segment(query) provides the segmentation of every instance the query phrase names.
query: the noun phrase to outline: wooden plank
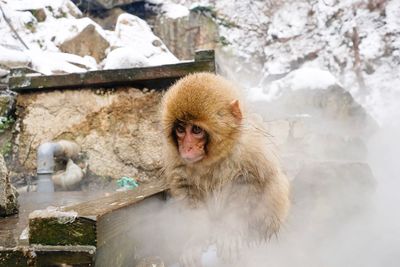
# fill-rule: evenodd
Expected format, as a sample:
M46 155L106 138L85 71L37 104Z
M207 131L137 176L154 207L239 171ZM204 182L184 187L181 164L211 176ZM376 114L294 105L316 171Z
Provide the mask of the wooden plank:
M141 68L121 69L110 70L90 71L83 73L76 73L57 75L43 76L35 74L31 75L28 74L24 75L11 76L9 80L9 89L20 93L35 90L74 89L85 87L103 87L119 85L138 85L138 87L148 86L153 89L159 88L158 83L168 80L169 84L175 80L180 78L190 73L199 72L215 72L215 66L214 51L200 51L196 53L195 61L175 64Z
M81 216L92 216L97 217L102 216L113 211L132 205L146 198L159 194L163 194L167 188L165 184L156 181L141 185L133 190L126 191L122 192L116 192L108 196L85 202L76 204L71 206L64 207L62 211L73 211L77 212Z

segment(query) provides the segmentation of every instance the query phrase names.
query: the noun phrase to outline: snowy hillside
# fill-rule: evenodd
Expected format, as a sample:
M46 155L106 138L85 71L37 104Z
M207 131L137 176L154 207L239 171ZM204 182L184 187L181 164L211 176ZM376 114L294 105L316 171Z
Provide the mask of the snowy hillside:
M223 49L238 57L240 63L235 66L234 72L248 72L248 68L252 69L254 76L260 78L246 77L246 85L260 91L267 91L271 80L304 66L330 71L339 81L381 124L392 123L391 118L395 112L399 118L400 114L397 101L392 101L400 96L400 91L396 85L400 83L400 0L347 0L343 1L329 0L325 1L307 0L293 1L269 0L231 1L227 0L217 1L208 0L198 1L175 0L189 7L198 4L211 7L220 16L231 23L220 24L220 33L230 44Z
M178 61L168 50L159 38L154 35L146 22L135 16L128 14L124 14L119 17L114 31L103 30L100 26L88 17L84 17L80 10L70 0L9 0L0 2L2 9L2 16L0 22L0 33L2 37L0 41L0 69L5 70L14 67L28 66L44 74L71 72L78 72L106 68L134 67L174 63ZM104 51L97 51L92 54L105 54L98 58L88 55L64 52L72 45L66 42L78 37L90 24L94 26L91 34L96 34L98 39L105 43ZM99 43L87 44L94 52ZM82 42L78 39L76 43Z

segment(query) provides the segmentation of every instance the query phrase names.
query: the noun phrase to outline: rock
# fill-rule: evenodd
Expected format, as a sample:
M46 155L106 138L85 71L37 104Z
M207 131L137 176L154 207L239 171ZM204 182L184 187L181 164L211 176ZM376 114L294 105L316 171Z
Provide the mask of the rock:
M370 168L367 163L351 162L332 162L327 161L323 162L314 162L303 167L292 182L292 189L293 201L296 207L295 210L302 213L306 213L309 219L317 218L322 220L334 218L337 220L342 216L351 214L358 211L365 206L366 207L369 200L370 200L376 184L375 179Z
M91 20L92 19L102 27L103 29L108 30L114 30L119 16L124 13L126 13L123 9L119 8L113 8L113 9L106 11L100 16L94 17L96 16L90 16Z
M0 216L5 216L14 214L18 212L18 205L17 198L18 194L14 186L10 183L8 171L5 162L3 158L4 157L0 155Z
M111 46L112 51L108 54L106 59L101 63L104 65L104 69L115 68L129 67L150 66L168 64L179 63L178 59L171 53L158 37L154 35L149 26L145 21L135 16L128 14L123 14L118 17L118 19L115 30L115 34L118 38Z
M8 117L12 112L12 111L15 107L15 95L8 93L10 92L4 91L0 93L0 117Z
M306 125L312 132L325 133L332 133L350 137L367 136L373 133L378 128L377 124L361 105L355 101L351 94L344 89L329 72L315 69L301 69L290 73L283 78L273 82L268 86L263 89L263 93L270 100L264 101L255 100L256 111L262 114L268 114L267 120L276 120L283 119L296 120L296 118L303 118L307 125ZM268 104L262 104L262 102L268 102Z
M199 11L191 10L188 17L171 18L163 14L161 14L155 22L154 29L155 34L160 37L173 54L181 60L189 60L194 58L194 54L196 50L207 49L215 49L219 41L218 26L210 17Z
M105 9L110 9L117 6L121 6L131 4L137 2L143 2L143 0L73 0L73 2L77 4L80 8L85 9L89 9L89 7L93 8L94 9L100 9L98 10Z
M324 189L324 180L319 181L316 177L326 177L334 183L340 183L341 179L350 179L347 173L341 173L341 168L355 169L354 172L358 179L363 168L369 170L367 162L367 149L366 142L377 128L377 124L370 116L336 80L329 72L312 69L302 69L290 73L284 77L273 82L264 88L264 94L257 96L252 104L256 111L265 116L267 132L271 135L271 141L280 147L282 163L288 176L291 180L308 175L312 177L312 183L316 191ZM368 180L372 175L365 174ZM266 100L256 100L264 98Z
M36 18L37 22L41 22L45 21L47 17L44 8L38 8L40 9L28 10L28 11L32 13L32 15Z
M83 57L88 55L94 57L98 63L105 58L105 51L110 45L108 41L98 32L93 24L90 24L84 28L80 33L73 38L62 43L59 48L62 52L79 55Z
M62 2L64 6L59 9L62 12L66 12L70 15L75 18L79 18L83 17L83 15L82 13L73 2L68 0L69 1L66 1Z
M361 162L366 161L367 152L366 139L360 136L350 135L343 132L333 130L329 132L322 131L314 127L315 121L305 122L300 119L289 119L287 120L280 120L267 122L266 130L270 136L270 140L276 145L282 148L284 153L301 155L302 159L321 160L344 160L354 162L354 161Z
M1 69L0 67L0 79L4 79L10 72L9 70Z

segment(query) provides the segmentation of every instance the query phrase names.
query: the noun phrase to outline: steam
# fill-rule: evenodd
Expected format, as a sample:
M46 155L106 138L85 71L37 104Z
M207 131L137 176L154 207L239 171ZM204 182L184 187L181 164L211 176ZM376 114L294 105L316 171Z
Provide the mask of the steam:
M270 133L277 138L273 141L281 147L281 159L292 185L292 206L288 220L278 235L267 241L253 242L239 230L247 221L231 210L216 217L211 214L208 206L191 209L186 204L173 200L149 199L137 206L111 214L100 228L99 236L105 236L100 242L96 264L100 266L135 266L146 261L172 267L187 266L197 259L205 266L277 266L281 267L304 266L311 267L364 266L399 266L400 230L400 166L399 162L400 140L400 120L394 116L400 112L388 112L385 122L394 122L373 128L356 129L351 120L344 124L340 121L330 121L318 110L307 110L307 114L294 115L294 109L289 110L273 102L273 113L268 110L269 103L255 101L249 104L277 131ZM288 136L288 126L299 132L289 133L295 137L304 134L308 142L301 144L296 138L285 144L279 137ZM399 103L400 99L395 95L390 101ZM303 134L302 126L310 132ZM302 99L295 97L299 101L308 99L307 95ZM271 114L277 116L271 119Z
M198 264L196 258L205 266L289 266L333 266L398 266L400 259L398 252L400 245L400 195L398 191L400 187L400 166L398 162L400 125L381 126L366 142L365 158L365 163L354 162L349 165L337 160L330 159L326 165L307 168L300 173L300 177L307 177L306 181L299 181L292 177L293 205L287 222L276 237L264 242L249 242L249 238L231 229L240 229L247 222L233 213L218 215L227 219L221 220L212 216L208 207L190 208L185 204L171 199L166 201L155 198L146 200L141 205L129 208L112 214L99 229L99 236L104 236L104 240L99 240L99 249L96 263L100 266L135 266L147 261L174 267ZM295 165L308 153L304 150L291 150L292 160L281 159L288 170ZM315 138L313 145L318 148L329 146L328 140ZM343 146L343 159L348 154L356 153L353 146Z

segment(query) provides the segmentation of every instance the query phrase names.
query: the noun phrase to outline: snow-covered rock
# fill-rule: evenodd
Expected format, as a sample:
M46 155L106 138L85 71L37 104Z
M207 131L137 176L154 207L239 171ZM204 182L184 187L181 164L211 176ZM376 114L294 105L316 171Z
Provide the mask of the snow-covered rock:
M160 65L179 62L175 56L171 54L159 38L153 34L146 22L132 15L123 14L119 17L115 31L107 31L91 19L82 15L78 8L69 0L40 0L35 1L19 0L8 0L1 4L5 14L12 27L4 20L0 20L0 34L2 38L0 42L0 67L6 70L10 68L28 66L42 73L47 74L75 72L81 72L98 69L103 67L110 68L120 68L138 66ZM100 62L107 56L111 57L102 62ZM15 29L20 39L14 34Z
M32 68L41 73L48 75L54 74L86 72L88 70L97 70L96 62L94 58L88 56L82 57L76 55L65 53L44 51L36 49L25 52L31 57L32 63Z
M266 87L255 88L249 89L249 102L257 104L255 109L264 115L266 120L277 119L284 119L288 117L302 117L306 113L308 118L316 116L316 122L322 119L323 123L329 121L341 124L334 132L341 132L342 128L346 128L353 136L365 134L367 129L372 130L377 126L371 117L359 103L355 101L351 94L344 89L336 78L328 71L312 68L301 68L290 73L280 79L269 83Z
M95 58L98 63L105 58L105 51L109 46L109 42L99 33L97 29L93 24L90 24L84 28L80 33L73 38L62 43L59 48L63 52L74 54L84 57L85 56L90 56Z
M328 71L315 68L302 68L289 73L289 74L283 78L267 84L265 87L256 87L249 91L249 100L258 100L262 99L267 101L271 101L279 97L286 91L309 90L324 90L336 85L340 85L339 81Z
M31 59L27 53L15 49L11 49L0 45L0 66L8 68L25 67L29 66L31 62Z
M49 19L56 18L60 18L62 17L67 18L71 18L78 17L82 16L82 12L69 0L34 0L36 1L28 0L7 0L6 2L9 7L14 10L19 11L26 11L39 10L43 9L46 13L46 15Z
M161 13L167 17L172 18L170 19L175 19L189 16L189 9L182 5L171 3L167 3L169 2L162 4L161 9Z
M150 64L149 60L141 53L134 49L129 47L120 47L110 52L107 57L104 61L104 69L110 69L127 68L142 67L149 66Z
M110 42L112 49L117 49L117 51L111 51L107 56L103 63L104 65L104 69L115 68L120 64L120 67L137 66L147 66L169 64L178 62L178 60L167 48L158 37L153 34L147 23L143 20L133 15L127 14L123 14L118 17L114 35Z

